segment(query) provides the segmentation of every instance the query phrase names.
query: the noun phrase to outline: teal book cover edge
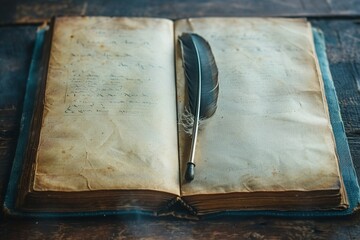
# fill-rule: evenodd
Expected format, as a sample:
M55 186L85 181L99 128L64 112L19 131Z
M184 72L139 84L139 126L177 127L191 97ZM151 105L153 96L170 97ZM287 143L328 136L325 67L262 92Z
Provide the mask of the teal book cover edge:
M337 149L337 153L339 157L339 164L349 201L349 208L345 210L329 210L323 211L317 210L313 211L289 211L255 210L227 211L207 215L202 218L210 218L224 216L270 216L293 217L313 217L342 216L349 215L354 212L360 202L360 192L356 174L351 157L343 123L341 117L338 101L327 58L324 37L321 31L317 29L313 29L314 42L324 83L325 93L329 109L330 119L335 137ZM39 74L41 66L40 66L45 38L46 29L39 29L38 31L28 78L23 110L20 126L20 133L12 169L4 202L4 208L5 214L12 216L27 217L68 217L91 216L119 215L130 214L138 214L152 216L156 216L158 213L138 210L124 211L106 211L84 212L26 212L16 209L15 206L19 180L22 173L22 167L29 134L34 105L34 101L41 78Z

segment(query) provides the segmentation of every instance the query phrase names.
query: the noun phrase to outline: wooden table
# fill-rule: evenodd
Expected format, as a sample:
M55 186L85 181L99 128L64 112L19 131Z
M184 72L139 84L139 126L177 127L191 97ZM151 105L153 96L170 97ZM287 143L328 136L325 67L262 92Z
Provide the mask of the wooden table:
M123 1L109 0L100 2L75 0L59 1L22 1L4 0L0 6L0 126L0 203L2 204L10 171L19 129L19 124L25 87L34 41L36 26L53 15L92 15L176 18L210 16L273 16L308 17L313 25L322 29L326 38L327 52L331 70L335 84L351 152L358 176L360 176L360 32L360 0L341 1L313 0L282 1L278 0L256 1L247 0L213 1L168 1L164 0L148 1ZM152 238L159 239L184 239L188 238L225 239L360 239L360 212L348 217L311 219L295 218L254 217L240 218L231 217L202 221L192 221L169 218L153 218L136 216L58 219L10 219L0 216L0 239L26 239L59 238L90 239Z

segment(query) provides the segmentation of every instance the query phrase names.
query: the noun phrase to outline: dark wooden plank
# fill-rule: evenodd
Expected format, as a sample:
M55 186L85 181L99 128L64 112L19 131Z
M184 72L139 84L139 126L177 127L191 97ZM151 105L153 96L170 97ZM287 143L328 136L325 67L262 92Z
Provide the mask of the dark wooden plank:
M163 239L343 239L357 239L351 237L359 232L359 226L353 223L359 222L359 215L336 220L332 218L317 220L266 218L259 217L253 218L230 218L199 221L190 221L166 219L144 218L140 216L131 219L105 218L92 218L85 221L77 219L55 220L46 220L42 219L34 220L10 220L3 222L0 226L0 234L7 239L42 239L50 236L55 239L61 238L70 239Z
M352 135L352 137L348 137L348 139L350 150L352 156L355 169L357 174L358 180L360 179L360 142L360 137L358 136L353 137ZM360 226L360 223L359 224Z
M0 223L0 238L9 239L41 239L50 237L55 238L94 239L133 239L137 238L174 239L202 238L217 239L357 239L360 235L360 212L352 216L340 218L302 219L293 219L266 217L238 218L225 218L201 221L192 221L162 218L145 218L141 216L117 217L106 217L79 219L3 219ZM314 25L320 27L324 32L327 42L327 51L331 69L338 95L342 114L349 140L350 148L358 175L360 170L359 105L359 91L357 82L358 76L357 70L359 61L359 29L358 20L329 20L325 21L313 20ZM13 91L2 106L6 106L4 114L0 110L0 127L4 130L1 136L7 139L11 146L15 145L18 128L19 116L28 67L34 35L34 27L8 28L0 27L0 46L8 50L0 50L0 73L0 85L3 81L10 82L5 84ZM2 146L0 141L0 186L3 190L6 183L3 178L8 174L15 147ZM3 90L0 94L0 100L4 96L10 92ZM9 59L8 63L3 59ZM7 151L2 156L3 151Z
M360 5L358 0L344 0L340 1L318 0L259 0L255 1L251 0L212 0L214 1L200 0L196 1L188 0L179 1L173 0L138 0L128 1L106 0L102 1L90 0L85 1L79 0L54 1L40 0L27 1L23 0L17 1L5 0L0 9L0 23L39 22L49 18L54 15L92 15L114 16L153 17L162 17L174 19L189 17L216 16L359 16L360 12Z
M22 97L24 93L26 81L23 80L26 78L34 42L36 27L34 26L21 26L17 27L0 27L0 74L1 78L0 85L0 94L2 97L0 100L0 106L2 110L6 106L10 107L15 106L22 102Z

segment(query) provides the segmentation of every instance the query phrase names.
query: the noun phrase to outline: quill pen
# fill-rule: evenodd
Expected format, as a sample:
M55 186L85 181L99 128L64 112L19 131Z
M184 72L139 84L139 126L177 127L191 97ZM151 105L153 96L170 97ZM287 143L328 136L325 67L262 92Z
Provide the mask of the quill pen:
M185 175L185 180L190 181L194 179L195 167L194 159L195 155L195 150L199 126L199 121L210 118L215 113L217 106L217 102L219 90L218 75L218 71L212 51L208 42L199 35L191 33L183 33L179 38L182 51L183 66L185 73L188 97L188 106L190 113L192 119L193 117L192 126L192 140L189 159Z

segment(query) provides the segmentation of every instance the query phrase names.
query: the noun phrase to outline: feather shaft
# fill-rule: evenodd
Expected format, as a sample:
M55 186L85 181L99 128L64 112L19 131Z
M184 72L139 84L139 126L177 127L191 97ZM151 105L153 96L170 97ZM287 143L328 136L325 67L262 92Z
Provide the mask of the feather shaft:
M185 180L190 181L194 179L195 170L194 172L195 163L194 162L197 138L198 134L199 124L200 112L201 92L201 80L202 82L201 75L201 67L199 53L198 49L196 45L194 45L196 53L197 58L199 75L198 76L198 87L196 103L195 107L196 111L194 118L193 128L192 135L192 140L189 159L187 165L187 167L185 175Z

